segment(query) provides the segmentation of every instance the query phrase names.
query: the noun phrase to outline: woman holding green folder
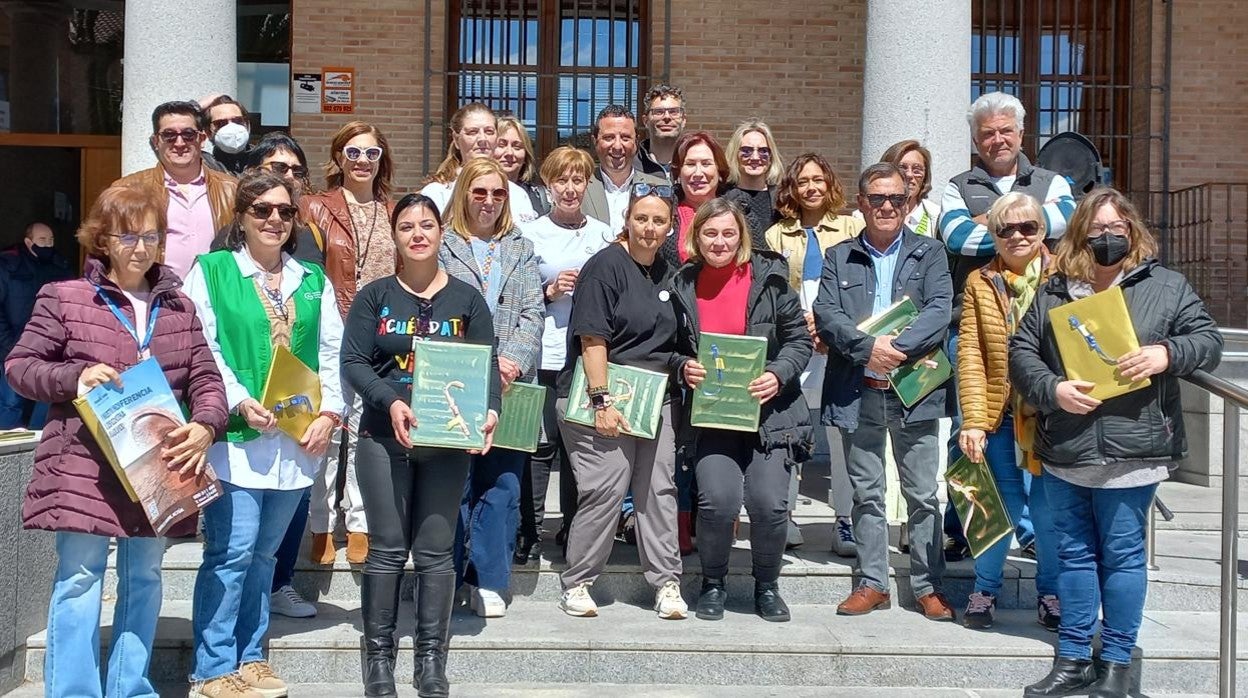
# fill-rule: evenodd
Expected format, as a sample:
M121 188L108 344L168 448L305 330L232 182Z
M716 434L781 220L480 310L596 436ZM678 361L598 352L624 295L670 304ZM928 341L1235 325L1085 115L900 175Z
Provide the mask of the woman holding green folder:
M678 315L678 341L685 360L681 375L690 390L709 390L723 372L723 366L704 366L696 360L701 332L766 338L767 346L763 372L748 384L749 394L763 405L756 432L688 427L693 443L699 492L697 545L703 566L703 581L695 615L704 620L721 620L727 595L725 584L735 520L744 502L749 515L755 610L765 621L788 622L791 613L779 593L778 580L786 540L790 470L811 456L814 442L810 417L799 379L814 350L798 295L789 285L787 269L780 254L752 250L746 219L737 205L719 197L701 206L694 216L685 249L688 261L672 280Z

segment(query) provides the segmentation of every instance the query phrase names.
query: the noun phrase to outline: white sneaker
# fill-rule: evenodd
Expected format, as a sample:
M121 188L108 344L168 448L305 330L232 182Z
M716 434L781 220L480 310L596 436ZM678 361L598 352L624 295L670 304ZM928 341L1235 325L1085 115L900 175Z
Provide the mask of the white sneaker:
M291 585L286 585L271 594L270 603L270 613L293 618L311 618L317 615L316 606L304 599Z
M561 596L559 606L566 614L576 617L597 617L598 609L589 592L590 584L580 584L564 591Z
M654 607L661 619L685 619L688 614L688 607L682 596L678 583L674 581L668 581L656 593L655 603Z
M489 618L504 617L506 613L506 602L497 592L477 587L470 596L470 609L480 617Z

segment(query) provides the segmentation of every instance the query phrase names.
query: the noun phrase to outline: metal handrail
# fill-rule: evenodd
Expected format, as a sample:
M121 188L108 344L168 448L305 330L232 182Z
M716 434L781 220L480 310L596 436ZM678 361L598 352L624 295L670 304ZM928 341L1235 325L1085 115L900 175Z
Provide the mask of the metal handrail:
M1220 641L1219 654L1219 695L1223 698L1232 698L1235 694L1236 664L1237 660L1236 631L1238 587L1239 449L1239 435L1240 409L1248 409L1248 390L1203 370L1198 370L1184 378L1189 382L1223 399L1223 437L1221 565ZM1223 335L1235 333L1248 338L1248 332L1241 330L1224 330Z

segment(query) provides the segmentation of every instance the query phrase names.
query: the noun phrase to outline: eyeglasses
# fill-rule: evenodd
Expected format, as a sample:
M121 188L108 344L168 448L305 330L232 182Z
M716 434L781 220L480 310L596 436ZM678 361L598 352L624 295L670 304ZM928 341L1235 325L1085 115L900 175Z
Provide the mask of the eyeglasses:
M684 112L683 107L673 107L665 108L657 107L648 109L648 114L653 117L660 118L667 116L672 117L680 117Z
M890 203L894 209L900 209L905 205L907 198L907 194L894 194L890 195L880 194L870 194L865 196L871 208L878 209L882 208L885 202Z
M1090 226L1089 237L1091 238L1100 237L1108 232L1121 237L1127 236L1130 232L1131 226L1130 222L1124 219L1120 219L1106 224L1100 224L1094 223Z
M643 182L633 183L630 194L634 197L639 198L651 195L656 195L662 198L671 198L673 194L673 187L669 185L654 185Z
M1004 240L1012 237L1015 232L1021 233L1024 237L1030 238L1034 236L1039 232L1040 224L1036 221L1025 221L1004 225L1000 230L995 232L996 237Z
M484 203L488 200L501 202L507 200L509 192L506 188L489 189L483 188L474 188L470 190L470 194L473 200L479 203Z
M309 171L308 168L300 165L291 165L287 163L279 161L271 161L263 165L272 172L279 175L284 176L289 172L293 173L293 176L298 179L303 179L307 177Z
M741 146L739 149L739 157L742 159L750 159L754 157L756 152L759 159L764 160L771 160L771 148L765 146L756 148L748 146Z
M293 220L297 214L298 210L296 206L289 204L272 204L261 202L255 202L248 209L252 216L260 220L266 220L270 218L275 209L282 221L289 222Z
M170 129L163 130L159 132L158 137L167 144L176 144L179 138L189 144L197 141L201 131L189 128L178 131Z
M160 244L160 236L157 232L140 233L126 233L114 234L110 236L117 239L122 247L126 249L132 249L136 247L140 241L148 248L154 248Z
M248 125L248 120L242 116L233 117L224 119L217 119L210 121L213 127L218 130L231 123L246 126Z
M920 177L924 176L926 173L926 168L921 165L909 165L903 164L898 166L899 171L906 175L912 175Z
M359 161L362 157L366 159L370 162L377 162L381 157L383 153L383 149L378 146L374 146L362 149L355 146L348 146L343 149L343 154L348 160L355 161Z

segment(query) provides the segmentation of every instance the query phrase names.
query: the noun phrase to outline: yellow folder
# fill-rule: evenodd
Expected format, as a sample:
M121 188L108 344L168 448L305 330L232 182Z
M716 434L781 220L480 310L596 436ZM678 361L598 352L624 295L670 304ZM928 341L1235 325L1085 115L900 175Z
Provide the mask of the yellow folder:
M1106 290L1049 310L1049 318L1067 379L1093 382L1095 386L1090 395L1102 401L1148 386L1151 381L1147 378L1133 383L1123 379L1116 365L1118 358L1139 348L1133 324L1120 287L1114 286Z
M279 345L275 350L260 404L275 414L278 428L290 436L297 442L301 440L306 430L319 413L321 404L321 387L318 375L285 347Z

